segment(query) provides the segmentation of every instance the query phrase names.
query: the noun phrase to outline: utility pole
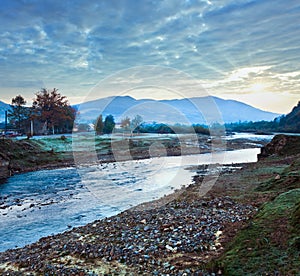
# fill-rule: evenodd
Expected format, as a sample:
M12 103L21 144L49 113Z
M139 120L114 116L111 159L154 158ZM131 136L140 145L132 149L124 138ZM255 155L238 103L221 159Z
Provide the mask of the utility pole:
M31 137L32 137L34 133L33 126L33 120L31 120L30 123L30 128L31 132L30 130Z

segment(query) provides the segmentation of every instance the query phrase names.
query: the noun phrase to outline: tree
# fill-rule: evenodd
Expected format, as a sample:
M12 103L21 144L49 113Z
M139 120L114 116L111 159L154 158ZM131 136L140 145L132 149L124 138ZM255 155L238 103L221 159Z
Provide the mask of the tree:
M98 135L102 134L104 129L104 126L102 114L100 115L99 115L96 121L95 126L95 130Z
M139 130L139 126L142 124L143 120L142 116L138 115L137 115L132 119L131 123L131 127L132 131L137 131Z
M19 132L24 132L25 124L29 120L30 112L29 108L25 107L26 103L25 99L20 95L19 95L14 98L13 98L11 103L12 105L12 107L8 114L9 118L10 118L10 122L16 125Z
M45 125L47 132L50 127L54 135L56 128L58 132L71 131L75 117L75 111L68 103L66 97L61 95L55 87L51 92L45 88L40 91L36 93L36 98L33 103L33 107L35 111L35 116L39 118Z
M131 121L130 123L130 118L129 117L125 117L125 118L121 120L121 127L126 130L128 130L130 126Z
M89 124L85 123L81 123L77 125L78 132L86 132L90 130L90 128Z
M104 122L104 126L103 131L105 134L109 134L112 133L113 129L114 129L115 125L114 117L112 115L108 115L108 117L107 115Z

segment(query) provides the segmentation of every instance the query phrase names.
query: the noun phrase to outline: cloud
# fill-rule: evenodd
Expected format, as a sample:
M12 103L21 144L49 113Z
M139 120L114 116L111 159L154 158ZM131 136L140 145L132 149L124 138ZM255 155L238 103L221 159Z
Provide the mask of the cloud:
M184 1L178 0L150 1L136 1L132 0L118 1L60 1L56 0L34 1L18 1L2 0L0 4L0 76L12 85L18 86L18 80L40 79L47 85L63 88L66 95L76 99L87 94L94 84L113 73L133 67L151 65L168 66L185 72L206 85L211 92L220 96L225 93L252 93L249 88L255 81L267 83L266 87L271 92L289 91L294 95L299 87L299 77L295 72L300 72L300 32L299 28L300 8L299 1L291 0L288 4L280 0L269 1L263 0ZM140 79L134 80L134 76L126 81L139 83ZM0 87L1 95L6 93Z
M0 86L6 88L10 87L23 88L38 87L42 88L44 84L43 81L35 80L25 80L21 81L21 80L12 81L8 80L3 80L3 78L0 82Z
M272 67L270 66L258 66L254 67L250 67L240 68L236 69L229 73L227 75L220 83L221 83L240 82L249 79L251 79L267 74L266 71L270 69Z

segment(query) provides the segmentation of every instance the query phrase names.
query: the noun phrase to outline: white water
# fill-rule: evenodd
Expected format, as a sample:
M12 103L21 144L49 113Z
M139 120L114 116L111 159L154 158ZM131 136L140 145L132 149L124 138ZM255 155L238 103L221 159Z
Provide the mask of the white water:
M218 154L204 154L185 156L155 158L143 160L97 165L77 169L71 168L39 171L13 176L5 183L0 185L0 219L0 251L25 245L36 241L42 237L62 232L72 227L83 225L98 219L116 214L137 204L159 198L166 194L171 194L174 190L190 183L195 172L185 169L189 166L214 163L227 164L249 162L256 162L259 148L216 153Z

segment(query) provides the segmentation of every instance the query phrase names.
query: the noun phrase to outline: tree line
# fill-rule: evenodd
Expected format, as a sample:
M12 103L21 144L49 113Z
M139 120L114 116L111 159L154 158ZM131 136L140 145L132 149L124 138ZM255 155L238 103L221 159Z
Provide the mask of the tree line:
M274 119L273 121L244 122L225 124L225 126L228 131L245 132L255 132L259 133L278 132L285 132L300 133L300 100L297 105L293 108L291 112L286 115L283 115Z
M103 114L99 115L95 122L95 130L96 134L100 135L103 134L108 134L112 133L116 125L113 115L107 115L103 121ZM120 128L124 131L136 132L140 132L140 127L143 122L143 120L141 116L140 115L136 115L133 119L131 119L127 116L123 119L121 120L120 124Z
M195 133L209 135L210 133L208 127L203 125L198 124L194 124L190 126L186 125L176 124L171 125L171 124L158 123L156 122L148 123L144 122L142 116L136 115L131 119L127 116L121 120L119 129L115 131L118 131L131 133L147 133L164 134ZM103 121L103 115L100 115L95 122L95 132L99 135L104 134L108 134L112 133L115 128L116 124L113 115L107 115Z
M33 135L34 134L43 134L66 133L72 131L76 114L76 110L70 106L66 97L60 94L56 88L51 91L44 88L36 93L31 107L26 106L26 102L23 96L19 95L13 98L11 102L11 108L8 112L8 117L9 125L15 129L21 134Z

